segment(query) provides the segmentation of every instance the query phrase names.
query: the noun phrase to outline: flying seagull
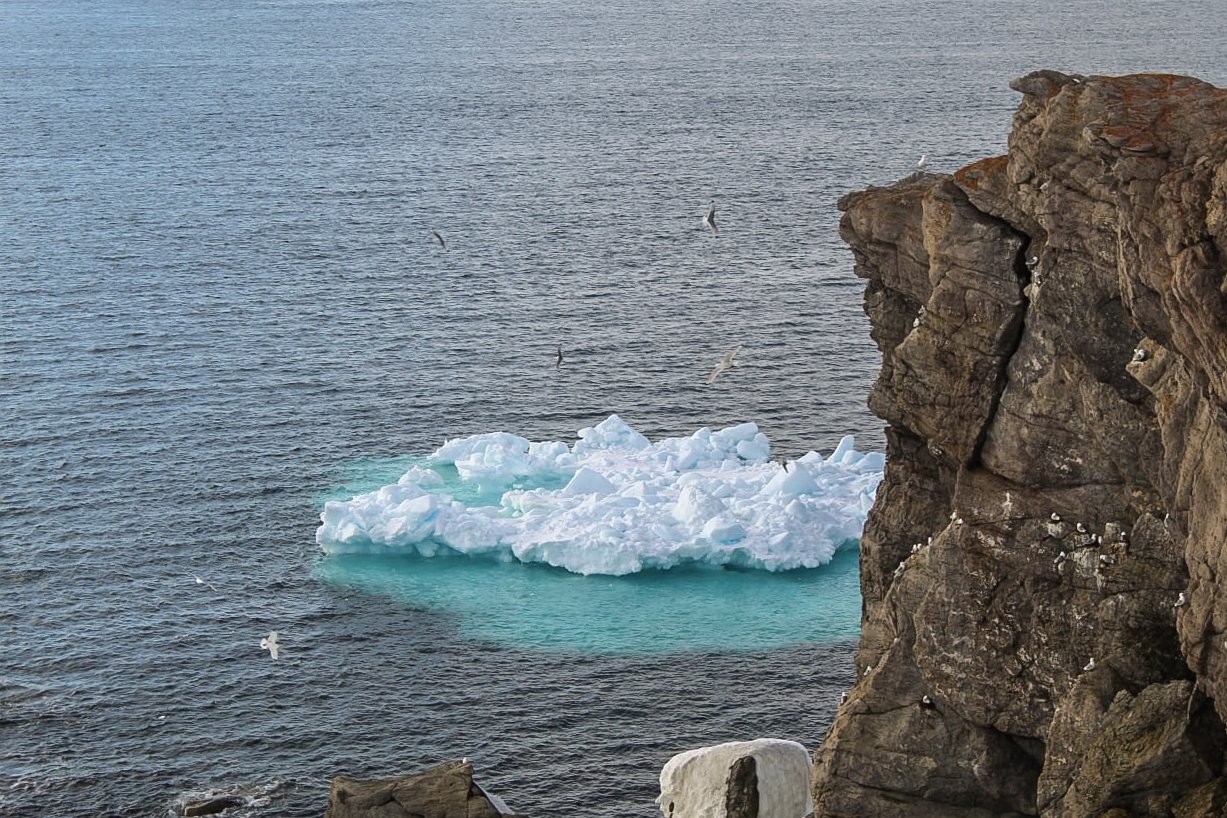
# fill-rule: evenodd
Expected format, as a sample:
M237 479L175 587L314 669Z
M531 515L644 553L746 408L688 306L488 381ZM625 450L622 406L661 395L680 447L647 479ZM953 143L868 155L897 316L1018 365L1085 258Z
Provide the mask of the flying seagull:
M743 345L739 344L726 352L723 358L714 368L706 382L709 384L715 381L720 374L740 364L734 358Z
M269 651L270 655L273 660L277 660L279 657L278 632L273 629L268 636L260 641L260 647Z
M446 250L447 248L446 244L443 238L440 233L432 229L431 232L437 242L442 249Z
M718 235L718 230L715 217L716 207L713 200L709 207L708 212L703 221L711 230L713 234Z
M560 368L561 364L564 360L560 342L557 346L556 365L556 369Z
M196 585L203 585L207 587L216 592L218 589L210 583L201 578L198 574L193 573L190 575L194 578Z

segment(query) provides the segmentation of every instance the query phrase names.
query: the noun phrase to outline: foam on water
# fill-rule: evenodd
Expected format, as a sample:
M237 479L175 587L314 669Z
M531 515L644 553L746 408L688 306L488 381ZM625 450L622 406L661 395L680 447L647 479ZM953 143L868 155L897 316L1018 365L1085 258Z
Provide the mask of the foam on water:
M462 554L550 565L580 574L622 575L689 564L730 566L778 571L817 567L830 561L838 549L856 544L882 472L882 454L857 452L849 435L828 458L813 452L784 465L770 461L770 443L752 422L713 431L703 428L686 437L650 442L614 414L596 426L582 429L576 442L535 442L500 431L448 441L431 456L409 468L396 483L344 500L327 500L315 538L327 554L413 554L428 557Z

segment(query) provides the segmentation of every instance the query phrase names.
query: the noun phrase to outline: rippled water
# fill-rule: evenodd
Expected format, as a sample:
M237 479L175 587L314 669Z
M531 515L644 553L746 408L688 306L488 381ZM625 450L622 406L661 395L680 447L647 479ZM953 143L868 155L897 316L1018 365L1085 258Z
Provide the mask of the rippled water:
M220 787L250 794L249 815L319 815L331 774L383 775L469 754L482 781L526 815L650 816L658 766L680 748L766 734L818 745L850 673L854 611L799 635L799 644L750 653L670 643L658 653L601 652L465 631L463 617L374 588L398 573L368 564L321 567L313 540L319 497L338 488L354 461L428 453L447 436L503 429L537 439L561 439L615 411L652 438L753 419L785 455L829 449L847 432L872 449L882 438L862 404L876 367L849 255L836 238L834 200L846 191L907 174L922 151L940 171L1001 150L1015 98L1005 82L1037 66L1106 73L1167 69L1227 82L1222 3L869 1L530 2L8 0L0 8L0 692L0 814L18 816L165 815L183 795ZM847 580L847 570L783 581L805 602ZM738 340L745 366L705 388L704 374ZM286 659L271 663L256 644L272 627L281 631ZM721 236L707 234L699 221L714 198ZM318 571L340 569L343 582L322 582ZM552 367L557 342L568 361Z

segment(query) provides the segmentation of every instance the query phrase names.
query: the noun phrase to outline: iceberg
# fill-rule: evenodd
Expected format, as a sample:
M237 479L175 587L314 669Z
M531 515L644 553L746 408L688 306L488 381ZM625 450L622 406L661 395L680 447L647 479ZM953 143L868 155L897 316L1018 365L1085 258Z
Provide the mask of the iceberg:
M460 554L547 564L581 574L620 575L693 563L778 571L816 567L830 561L837 550L857 544L884 467L882 454L857 452L851 435L844 437L830 457L813 452L783 464L770 460L770 443L753 422L714 431L703 428L686 437L650 441L615 415L579 432L576 442L534 442L502 431L450 440L391 485L324 506L316 538L324 553L415 554L426 557ZM466 505L455 496L490 496L500 497L497 505Z

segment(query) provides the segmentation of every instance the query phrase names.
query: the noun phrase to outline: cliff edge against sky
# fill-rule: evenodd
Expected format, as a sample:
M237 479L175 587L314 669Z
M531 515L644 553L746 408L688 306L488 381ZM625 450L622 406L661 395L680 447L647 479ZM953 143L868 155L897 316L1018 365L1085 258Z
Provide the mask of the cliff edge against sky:
M887 471L862 540L863 633L857 657L858 679L815 761L814 800L818 817L982 818L1011 815L1059 818L1226 815L1227 601L1217 580L1227 561L1227 91L1177 76L1078 77L1042 70L1011 83L1023 95L1005 156L986 159L949 176L925 174L844 197L841 231L866 282L865 306L884 362L869 407L887 422Z

